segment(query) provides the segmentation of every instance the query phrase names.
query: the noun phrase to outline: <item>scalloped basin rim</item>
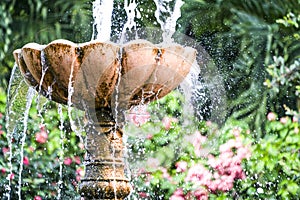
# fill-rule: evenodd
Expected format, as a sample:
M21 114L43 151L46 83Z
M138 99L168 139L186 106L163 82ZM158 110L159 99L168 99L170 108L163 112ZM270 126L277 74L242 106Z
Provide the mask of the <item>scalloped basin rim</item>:
M42 45L35 43L29 43L25 45L20 49L16 49L13 53L15 60L28 84L41 89L40 92L45 96L59 103L67 104L69 96L68 93L71 79L71 86L74 88L71 101L74 106L83 110L83 103L91 108L98 108L111 106L114 98L115 90L119 75L118 71L121 70L121 74L120 85L118 85L120 105L126 109L141 102L148 102L163 97L180 84L189 72L191 67L195 64L197 51L190 47L184 47L176 43L164 44L154 44L146 40L134 40L122 45L111 42L102 42L95 40L83 43L76 43L63 39L59 39L53 41L46 45ZM143 94L149 95L144 97Z
M146 40L140 39L130 41L122 45L117 44L110 41L102 42L98 40L93 40L88 42L80 43L75 43L71 41L64 39L56 39L58 40L54 40L46 45L33 42L28 43L23 46L22 48L14 50L13 53L20 53L21 50L25 48L29 48L38 50L42 50L49 45L57 44L61 44L68 45L75 47L83 47L87 45L99 43L114 45L118 46L121 48L125 46L137 44L147 44L151 46L155 46L159 48L163 48L175 46L183 48L182 47L182 46L176 43L164 43L154 44ZM195 51L195 49L191 47L186 46L185 49L190 49L191 51Z

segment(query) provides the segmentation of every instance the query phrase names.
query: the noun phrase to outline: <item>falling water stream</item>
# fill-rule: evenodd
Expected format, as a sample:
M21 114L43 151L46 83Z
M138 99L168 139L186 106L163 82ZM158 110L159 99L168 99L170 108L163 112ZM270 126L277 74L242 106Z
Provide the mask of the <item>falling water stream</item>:
M9 168L9 175L10 177L13 173L12 156L13 158L12 146L13 132L15 131L16 127L16 118L14 117L16 113L16 108L15 110L14 102L18 101L19 99L20 94L23 93L23 89L22 84L24 84L24 80L21 75L17 65L15 64L13 68L8 88L7 100L6 117L6 122L7 136L9 152L8 164ZM8 179L8 186L7 184L5 189L6 191L5 197L6 196L8 200L10 200L10 194L12 189L11 186L11 180L9 176Z
M166 43L170 43L174 41L172 38L173 32L175 34L177 21L181 15L181 9L180 11L181 6L185 3L181 0L175 0L174 7L170 5L173 0L154 0L156 7L155 16L157 21L160 25L161 28L163 32L162 37L163 35L163 42Z
M20 156L20 162L19 173L18 188L18 192L19 200L21 200L22 194L21 196L22 182L22 177L23 167L24 161L23 163L24 157L24 148L26 140L27 132L27 126L29 113L35 92L33 88L31 87L30 86L26 96L26 104L23 121L23 129L21 141Z
M113 5L114 1L112 0L95 0L93 3L93 15L94 19L93 30L92 40L97 39L95 40L104 41L102 42L111 40L110 39L111 29L111 24L112 24L111 20L113 9Z
M63 115L62 106L60 103L58 106L58 111L60 122L59 128L60 130L60 146L61 148L59 154L59 180L57 186L58 184L58 189L57 200L61 199L61 190L63 182L63 169L64 151L64 142L66 138L65 139L64 124L64 120Z

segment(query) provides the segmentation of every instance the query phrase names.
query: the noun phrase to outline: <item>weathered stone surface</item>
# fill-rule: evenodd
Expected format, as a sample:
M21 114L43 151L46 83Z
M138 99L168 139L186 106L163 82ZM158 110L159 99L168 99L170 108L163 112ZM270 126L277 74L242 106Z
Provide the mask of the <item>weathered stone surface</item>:
M41 45L34 43L30 43L26 45L20 50L15 50L14 55L16 62L20 67L21 71L28 83L34 86L38 85L43 78L41 90L42 94L49 98L60 103L68 104L68 96L72 97L72 102L76 108L83 109L86 107L96 109L111 106L115 99L115 94L119 94L120 107L126 109L143 101L145 103L164 96L180 84L180 83L188 73L196 58L196 51L188 47L183 47L177 44L173 44L165 46L161 45L156 45L144 40L136 40L123 45L119 45L108 42L91 41L86 43L76 44L67 40L60 39L52 42L47 45ZM120 84L116 87L119 75L121 75ZM70 96L70 86L73 88Z

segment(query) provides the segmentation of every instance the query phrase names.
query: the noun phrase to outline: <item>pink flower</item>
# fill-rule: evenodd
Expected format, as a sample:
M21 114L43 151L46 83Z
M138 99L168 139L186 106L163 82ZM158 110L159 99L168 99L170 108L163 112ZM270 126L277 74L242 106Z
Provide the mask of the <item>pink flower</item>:
M43 199L39 196L36 196L35 195L34 200L41 200Z
M8 176L9 179L12 180L14 179L15 174L14 173L10 173Z
M36 141L41 144L46 143L47 139L48 139L48 135L46 131L45 130L45 126L42 125L40 128L40 132L37 132L35 136L36 137Z
M162 121L163 127L164 125L165 130L169 130L171 128L171 124L174 122L178 122L178 119L177 118L169 117L164 117Z
M81 158L79 156L75 156L74 159L76 164L79 164L77 165L81 164Z
M84 177L85 173L85 171L80 167L76 169L76 174L80 176L80 177Z
M139 192L138 195L139 193L139 197L143 198L147 198L148 196L149 195L145 192Z
M2 168L1 171L2 174L5 174L6 173L6 169L4 168Z
M38 173L37 176L38 178L42 178L44 176L40 173Z
M238 148L237 151L237 155L241 160L245 158L248 158L246 159L250 158L251 154L250 150L248 149L250 148L244 147L240 147L242 148Z
M163 174L162 175L163 178L169 180L170 182L172 178L168 172L166 168L162 168L159 170L161 170Z
M82 150L84 150L85 147L83 143L80 142L78 145L78 147Z
M208 157L208 161L207 161L210 166L214 168L216 168L217 164L217 160L213 155L209 154Z
M3 147L2 150L3 154L5 154L10 151L10 148L8 147Z
M185 200L183 191L180 187L179 189L175 190L173 194L170 198L170 200Z
M31 146L27 149L31 152L34 152L35 148Z
M190 181L194 183L196 183L200 185L208 185L210 183L212 176L212 175L209 170L204 167L204 166L200 164L197 164L193 166L188 170L188 173L185 179L186 181Z
M193 144L195 153L197 157L201 156L201 153L205 153L205 152L202 148L202 144L206 142L207 138L207 137L202 135L199 131L196 131L195 133L191 135L186 138L186 141L188 141Z
M280 121L282 124L286 124L288 121L288 117L282 117L281 119L280 117Z
M81 176L77 175L76 177L76 181L79 182L81 180Z
M297 123L298 121L298 117L297 116L293 116L293 119L292 119L294 123Z
M132 109L128 115L129 120L135 125L138 126L140 126L144 124L149 121L150 117L149 111L148 113L147 111L147 107L144 105L140 105L142 106L137 106Z
M175 164L176 168L176 172L183 172L187 170L187 162L183 161L180 161Z
M233 134L235 137L239 137L241 132L240 128L237 127L233 129Z
M196 198L196 200L208 200L208 194L209 196L207 189L206 189L202 187L198 188L195 192L194 190L194 195Z
M146 138L149 140L150 140L154 137L153 136L152 134L148 134Z
M28 166L30 162L29 161L28 157L25 156L23 159L23 164L27 166Z
M232 176L224 175L222 177L221 175L221 180L219 185L218 186L218 190L225 192L228 191L233 188L233 186L234 178Z
M63 163L66 165L71 165L72 163L72 159L69 157L65 158L65 159Z
M78 176L76 176L76 181L75 180L72 181L72 184L74 187L77 187L77 182L79 182L80 181L80 177L79 180L78 180ZM76 182L76 181L78 181Z
M270 121L275 121L276 120L276 116L275 113L271 112L269 114L268 112L267 119Z

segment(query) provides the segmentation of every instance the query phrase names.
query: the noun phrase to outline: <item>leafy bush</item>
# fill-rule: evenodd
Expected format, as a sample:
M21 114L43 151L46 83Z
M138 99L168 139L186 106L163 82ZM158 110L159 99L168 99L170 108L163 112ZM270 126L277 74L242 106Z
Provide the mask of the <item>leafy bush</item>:
M299 152L300 148L299 121L298 117L283 117L278 119L276 113L269 113L267 117L268 121L266 124L266 135L259 141L253 147L251 159L246 163L247 173L247 177L239 189L241 198L244 199L298 199L300 196L300 181L299 176L300 156Z

